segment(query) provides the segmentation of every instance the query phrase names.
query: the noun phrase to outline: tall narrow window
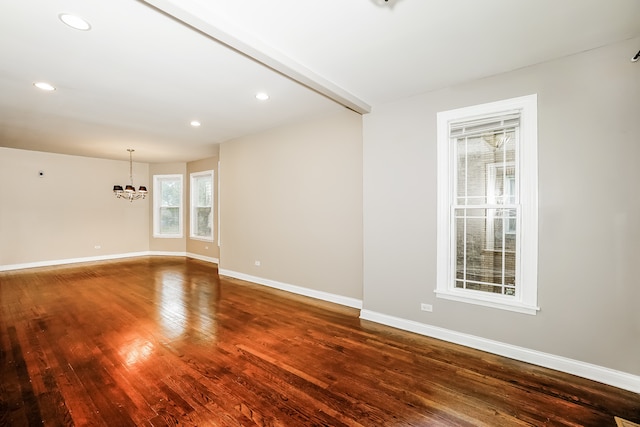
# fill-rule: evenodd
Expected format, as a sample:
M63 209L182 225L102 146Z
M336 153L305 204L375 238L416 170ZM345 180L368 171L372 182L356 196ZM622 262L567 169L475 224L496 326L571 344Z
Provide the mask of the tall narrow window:
M214 215L213 204L213 170L194 173L190 174L191 204L190 233L190 238L209 241L213 241L213 219Z
M167 238L183 238L183 175L154 175L154 185L153 189L154 203L154 237Z
M532 314L537 310L537 104L536 95L438 113L438 279L436 292L439 297Z

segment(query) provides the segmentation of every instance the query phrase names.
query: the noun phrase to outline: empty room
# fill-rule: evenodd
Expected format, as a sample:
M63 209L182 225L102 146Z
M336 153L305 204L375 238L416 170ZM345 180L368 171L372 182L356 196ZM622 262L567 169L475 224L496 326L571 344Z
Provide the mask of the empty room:
M638 195L640 146L640 3L636 0L587 1L439 0L220 1L182 0L21 0L0 3L0 425L13 426L605 426L640 426L640 286L634 276L640 261L640 199Z

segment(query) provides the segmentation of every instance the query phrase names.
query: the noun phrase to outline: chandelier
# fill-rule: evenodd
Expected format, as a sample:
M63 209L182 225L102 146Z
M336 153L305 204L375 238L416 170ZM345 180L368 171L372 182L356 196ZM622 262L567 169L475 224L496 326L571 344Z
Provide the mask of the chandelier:
M137 193L133 185L132 172L132 153L136 150L130 149L126 149L129 153L129 162L130 166L129 171L130 184L126 185L124 189L121 185L114 185L113 190L114 195L118 198L123 198L131 202L140 198L144 199L148 192L146 186L140 186Z

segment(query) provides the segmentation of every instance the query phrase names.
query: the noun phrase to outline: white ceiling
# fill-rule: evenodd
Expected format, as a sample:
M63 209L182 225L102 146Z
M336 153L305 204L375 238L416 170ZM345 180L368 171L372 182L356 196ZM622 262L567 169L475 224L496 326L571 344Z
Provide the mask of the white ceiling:
M0 0L0 146L115 159L128 159L127 148L135 148L134 160L149 162L188 161L210 156L220 142L346 107L365 113L383 103L459 83L531 65L639 36L640 0L388 0L232 0ZM57 19L60 13L75 13L91 23L92 30L84 32L68 28ZM33 82L45 80L58 89L47 93L34 88ZM263 103L253 97L257 91L269 92L271 99ZM188 125L193 118L203 122L199 129Z

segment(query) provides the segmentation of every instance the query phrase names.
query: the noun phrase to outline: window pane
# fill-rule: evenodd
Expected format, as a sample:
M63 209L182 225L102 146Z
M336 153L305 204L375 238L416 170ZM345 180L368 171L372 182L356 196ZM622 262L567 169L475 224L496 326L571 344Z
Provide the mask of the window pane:
M487 182L486 175L487 171L486 164L493 162L494 157L491 148L479 137L470 137L468 138L462 138L457 140L457 203L469 205L478 204L485 204L487 195L485 184Z
M179 207L160 207L160 232L163 234L180 234L179 219Z
M161 206L179 206L181 201L181 183L179 180L171 179L161 179Z
M197 206L209 206L212 204L211 201L212 192L211 183L211 176L204 176L195 178L195 182L197 194L196 202Z
M196 220L195 233L196 236L205 237L212 237L212 232L211 228L212 220L211 218L212 210L210 207L199 207L201 208L196 208L195 213Z
M494 132L490 134L456 139L456 204L461 205L470 205L516 203L515 159L516 139L517 133L513 130L504 130L499 132Z
M455 287L495 293L502 293L515 296L515 258L516 234L507 234L504 229L511 219L509 214L513 214L515 221L515 208L510 210L490 208L485 209L473 208L457 208L455 212L456 257L455 274ZM506 290L504 286L510 286L514 289Z

